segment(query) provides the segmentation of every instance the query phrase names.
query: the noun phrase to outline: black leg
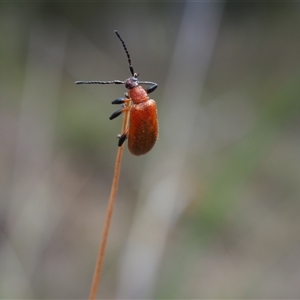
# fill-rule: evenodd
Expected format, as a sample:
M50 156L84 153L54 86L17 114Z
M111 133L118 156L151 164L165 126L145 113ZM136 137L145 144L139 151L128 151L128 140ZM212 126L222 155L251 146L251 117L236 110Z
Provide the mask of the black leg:
M119 147L122 146L125 141L127 137L127 135L128 134L124 133L119 137L118 145Z
M122 108L118 110L113 113L109 118L111 120L117 117L121 114L122 114L122 113L124 110L124 108Z
M116 99L110 103L114 104L123 104L125 102L125 98L118 98Z
M123 104L127 102L130 102L131 100L131 99L127 97L128 98L118 98L111 102L113 104Z
M157 84L153 82L143 81L139 81L140 84L144 84L149 85L151 86L147 89L144 90L148 93L146 94L148 94L152 92L156 89L158 85Z
M152 92L157 88L157 84L155 85L150 86L147 90L146 88L145 90L147 93L148 94Z

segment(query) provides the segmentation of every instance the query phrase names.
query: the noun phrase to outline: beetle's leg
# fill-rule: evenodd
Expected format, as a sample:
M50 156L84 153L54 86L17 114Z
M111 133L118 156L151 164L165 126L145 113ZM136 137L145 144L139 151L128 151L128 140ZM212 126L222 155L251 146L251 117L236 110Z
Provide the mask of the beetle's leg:
M150 85L150 87L144 90L148 93L146 94L148 94L152 92L156 89L158 85L157 84L153 82L143 81L139 81L140 84L143 84Z
M128 130L129 132L128 128L124 133L119 136L118 146L120 146L118 147L122 146L128 136Z
M110 103L114 104L121 104L131 101L131 99L127 98L118 98L116 99Z
M130 107L124 107L114 112L109 118L111 120L117 117L125 111L131 110L130 109Z
M148 93L146 94L148 94L152 92L156 89L158 85L156 84L151 86L147 89L144 90Z

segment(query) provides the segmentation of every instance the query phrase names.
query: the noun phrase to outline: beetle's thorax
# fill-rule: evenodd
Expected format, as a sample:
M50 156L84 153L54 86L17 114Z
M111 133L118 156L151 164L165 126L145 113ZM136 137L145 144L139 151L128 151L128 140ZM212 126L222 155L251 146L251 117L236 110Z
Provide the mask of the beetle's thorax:
M144 102L149 100L148 94L142 86L139 85L129 90L128 93L129 96L132 100L134 104L136 104Z

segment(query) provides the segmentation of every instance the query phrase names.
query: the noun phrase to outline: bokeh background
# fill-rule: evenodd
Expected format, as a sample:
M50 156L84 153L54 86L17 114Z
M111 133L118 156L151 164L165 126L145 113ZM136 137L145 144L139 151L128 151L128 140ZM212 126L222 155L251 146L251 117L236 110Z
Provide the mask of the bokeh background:
M145 156L135 157L125 150L121 176L98 298L157 299L230 298L300 298L300 256L300 139L300 4L293 2L175 2L169 1L113 2L0 2L0 266L0 298L37 299L84 299L88 296L110 190L117 147L116 137L120 130L122 116L111 122L108 118L116 108L109 103L124 94L124 87L119 85L75 86L75 80L123 80L129 77L127 58L113 30L118 29L129 49L135 71L140 73L140 79L158 82L158 89L151 95L156 101L159 109L160 137L152 151Z

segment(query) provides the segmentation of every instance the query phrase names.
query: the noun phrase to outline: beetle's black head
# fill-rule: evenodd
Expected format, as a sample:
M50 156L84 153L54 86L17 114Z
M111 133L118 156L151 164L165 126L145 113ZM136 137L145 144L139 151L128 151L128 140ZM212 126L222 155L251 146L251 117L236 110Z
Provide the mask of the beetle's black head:
M125 81L125 88L130 90L139 85L139 82L137 76L138 78L138 74L136 73L135 72L134 76L130 77L126 80Z

